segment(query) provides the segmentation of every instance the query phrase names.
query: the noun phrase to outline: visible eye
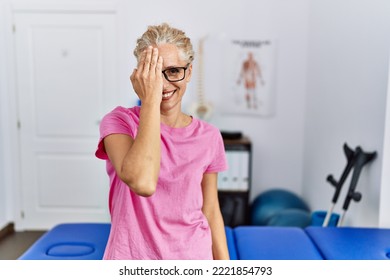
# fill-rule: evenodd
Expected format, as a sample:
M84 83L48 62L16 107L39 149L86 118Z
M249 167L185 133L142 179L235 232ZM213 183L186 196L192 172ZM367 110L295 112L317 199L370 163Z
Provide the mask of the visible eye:
M165 71L169 72L166 74L170 75L174 75L180 73L180 69L178 68L170 68Z

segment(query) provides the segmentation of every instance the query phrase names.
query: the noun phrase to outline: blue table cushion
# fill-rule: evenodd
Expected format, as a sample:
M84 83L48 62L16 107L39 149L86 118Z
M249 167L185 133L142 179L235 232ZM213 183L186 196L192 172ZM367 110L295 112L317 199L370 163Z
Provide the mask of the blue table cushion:
M325 258L331 260L379 260L390 259L390 229L370 228L335 227L316 227L312 226L305 229L308 235L313 241L322 253Z
M19 259L24 260L97 260L102 259L110 230L110 224L102 223L70 223L66 224L61 224L56 226L46 233L33 244ZM229 253L231 259L236 260L237 256L233 229L229 227L225 227L226 236Z
M237 260L237 254L235 241L233 229L231 227L225 226L225 230L227 243L229 254L231 260Z
M46 253L48 256L67 257L74 257L88 255L92 254L95 250L94 245L92 244L87 244L70 243L66 244L59 244L55 245L48 249Z
M318 227L312 226L305 229L297 227L241 226L235 228L225 227L226 238L231 260L317 260L321 259L340 260L375 260L390 259L390 229L368 228L328 227ZM24 260L97 260L102 259L110 230L110 223L76 223L72 224L59 224L45 234L32 245L19 259Z
M296 227L279 227L257 226L238 226L234 230L238 259L243 260L322 260L323 258L303 229Z
M106 223L64 223L56 226L39 238L19 259L22 260L96 260L102 259L110 230L110 224Z

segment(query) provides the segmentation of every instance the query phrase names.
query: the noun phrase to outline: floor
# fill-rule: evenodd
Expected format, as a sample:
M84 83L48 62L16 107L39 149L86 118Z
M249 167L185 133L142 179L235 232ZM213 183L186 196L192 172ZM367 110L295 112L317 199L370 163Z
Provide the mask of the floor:
M0 241L0 260L15 260L19 258L35 241L45 233L44 231L24 231L22 232L17 232L11 233L4 237Z

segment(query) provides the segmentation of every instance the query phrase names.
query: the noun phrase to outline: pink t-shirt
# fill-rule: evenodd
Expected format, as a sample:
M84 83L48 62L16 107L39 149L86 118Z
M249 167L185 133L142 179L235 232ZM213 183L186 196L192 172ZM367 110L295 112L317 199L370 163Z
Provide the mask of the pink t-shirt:
M142 197L132 192L128 186L121 181L117 175L104 150L103 139L108 135L116 133L126 134L134 139L137 133L139 122L140 107L127 108L117 107L103 118L100 127L100 140L96 154L98 158L106 160L106 166L110 181L109 207L111 216L111 230L103 259L212 259L212 245L210 229L206 218L201 211L203 203L201 181L204 173L211 173L226 170L227 166L223 142L220 132L217 128L194 117L191 124L183 128L174 128L161 124L161 157L160 172L156 191L151 197Z

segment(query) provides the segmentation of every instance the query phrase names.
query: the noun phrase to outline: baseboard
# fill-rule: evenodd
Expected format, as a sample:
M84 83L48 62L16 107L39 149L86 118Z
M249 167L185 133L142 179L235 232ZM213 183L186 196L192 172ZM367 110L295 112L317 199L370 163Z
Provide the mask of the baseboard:
M9 223L4 227L0 230L0 240L1 240L10 234L14 233L15 231L14 227L14 223L10 222L12 223Z

